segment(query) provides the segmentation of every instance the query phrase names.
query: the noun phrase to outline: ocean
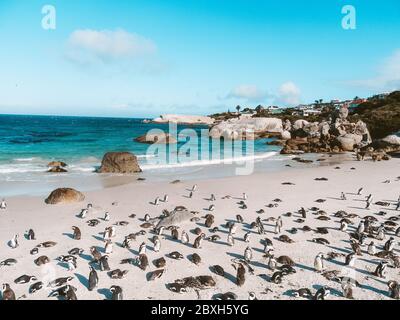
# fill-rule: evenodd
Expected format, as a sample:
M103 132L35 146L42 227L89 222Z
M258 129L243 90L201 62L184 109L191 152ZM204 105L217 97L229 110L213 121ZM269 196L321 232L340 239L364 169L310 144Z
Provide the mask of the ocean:
M250 161L276 158L280 148L275 146L266 145L269 139L262 139L247 143L238 142L238 145L223 147L218 145L219 141L212 140L206 135L208 128L204 126L177 125L176 132L178 140L177 145L151 145L135 142L134 138L145 134L151 130L161 130L165 132L175 133L175 128L170 128L168 124L161 124L143 123L144 119L52 116L8 115L0 115L0 196L44 192L61 183L77 186L77 182L73 179L82 180L82 177L97 179L99 175L94 172L101 163L101 159L106 152L113 151L129 151L137 156L145 177L154 177L166 176L170 178L197 172L201 168L229 163L233 159L237 160ZM68 174L53 174L47 173L47 164L52 160L62 161L68 164ZM85 179L87 183L80 187L84 189L91 189L96 187L89 180Z

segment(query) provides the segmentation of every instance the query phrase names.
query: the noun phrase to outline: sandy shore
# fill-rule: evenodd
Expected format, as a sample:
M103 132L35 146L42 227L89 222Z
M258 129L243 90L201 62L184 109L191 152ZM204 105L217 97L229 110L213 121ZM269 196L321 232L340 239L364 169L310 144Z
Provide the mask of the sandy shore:
M400 195L400 158L385 162L366 162L347 161L337 166L325 166L306 168L288 168L283 172L261 173L245 176L184 182L175 184L147 182L124 185L86 193L86 202L70 205L45 205L43 197L16 197L7 199L8 209L0 211L0 261L13 257L18 263L8 267L0 267L0 283L9 283L18 297L24 296L28 299L46 299L51 291L47 287L31 295L28 291L30 284L15 284L14 280L23 274L35 276L45 283L55 278L70 276L75 278L69 283L77 288L77 299L110 299L110 288L113 284L123 287L125 299L199 299L211 299L217 293L233 292L241 299L247 299L250 292L254 292L258 299L294 299L291 290L308 287L314 294L322 285L330 286L332 294L328 299L343 299L340 283L328 280L314 269L314 259L319 252L326 254L332 251L347 254L351 252L348 232L354 231L362 217L372 215L382 222L399 214L394 205ZM187 222L181 225L179 230L185 230L189 233L190 243L186 245L172 239L168 230L164 232L160 252L154 252L151 240L154 235L148 228L145 236L138 236L131 249L119 247L125 236L141 230L142 219L146 213L153 217L160 215L163 209L172 210L178 205L182 205L193 211L199 211L200 222ZM363 256L358 256L353 269L344 265L344 256L325 262L326 269L348 272L362 285L354 289L354 299L388 299L387 280L400 280L399 269L388 268L385 280L371 274L382 259L368 254L363 246ZM117 234L114 240L114 252L110 254L109 261L111 269L130 270L124 279L111 279L106 272L98 270L99 286L91 292L87 290L90 256L89 248L94 245L103 253L102 231L118 221L129 221L128 226L116 226ZM270 278L274 272L267 267L268 259L264 257L262 240L267 237L272 240L276 257L287 255L294 259L296 273L285 276L281 284L270 283ZM216 286L210 289L179 294L166 289L166 284L184 276L212 275L216 281ZM208 199L212 193L216 196L214 215L221 239L216 242L204 241L200 250L192 247L195 236L191 231L198 226L208 236L213 234L205 226L203 217L210 212L206 210L211 203ZM253 256L250 266L255 269L252 275L247 270L245 284L239 288L235 283L236 273L231 260L235 258L242 258L247 245L252 248ZM147 245L149 266L145 272L135 265L119 264L122 259L135 258L143 240ZM84 248L84 254L79 257L77 269L70 272L65 265L55 259L75 247ZM239 225L235 237L235 245L231 247L227 243L228 230L223 227L229 220L236 220L237 213L243 216L245 222ZM340 220L332 215L340 210L359 215L346 233L339 230ZM304 223L294 222L301 217L297 212L302 207L308 209L316 207L327 212L330 221L319 220L309 211ZM154 281L147 281L146 274L157 269L151 261L164 256L167 262L164 275ZM325 235L299 230L294 235L287 231L293 228L301 228L306 225L312 228L326 227L330 233ZM391 202L390 208L372 204L370 210L365 210L365 196L372 193L375 201ZM52 240L58 243L54 247L40 249L39 255L31 256L29 251L39 243ZM266 233L260 236L256 229L250 230L249 226L259 216L263 221ZM267 218L282 216L283 226L280 234L274 234L274 223ZM85 220L76 216L88 202L95 206ZM40 267L32 261L41 255L49 256L51 263ZM20 246L12 250L7 243L15 234L20 234ZM225 278L214 274L209 267L217 264L225 268ZM71 239L72 226L78 226L82 232L82 240ZM188 258L194 251L201 256L202 262L198 265L193 264ZM179 251L185 257L181 260L173 260L165 255L173 251ZM151 204L157 196L162 197L169 194L169 202L157 205ZM240 209L238 204L244 192L248 195L247 209ZM25 240L24 233L31 228L35 231L37 240ZM90 219L99 219L101 224L90 228L85 221ZM390 231L383 241L375 240L378 252L391 235ZM280 235L288 235L295 243L287 243L277 240ZM329 245L314 243L312 239L322 237L330 241ZM195 182L198 186L191 200L188 196L190 189ZM107 210L112 219L108 222L101 220ZM244 234L250 231L250 243L243 242ZM398 237L395 236L395 254L399 254ZM361 186L365 189L361 196L355 194ZM347 200L340 200L341 192L345 192ZM323 177L329 180L320 182L314 179ZM375 215L379 211L387 212L385 216ZM279 206L270 208L266 205L275 203ZM324 203L316 203L316 199L325 199ZM288 211L293 213L291 217L284 216ZM278 197L283 202L274 202ZM256 213L263 208L265 213ZM294 185L283 185L289 181ZM221 199L229 194L231 198ZM367 245L373 239L366 239Z

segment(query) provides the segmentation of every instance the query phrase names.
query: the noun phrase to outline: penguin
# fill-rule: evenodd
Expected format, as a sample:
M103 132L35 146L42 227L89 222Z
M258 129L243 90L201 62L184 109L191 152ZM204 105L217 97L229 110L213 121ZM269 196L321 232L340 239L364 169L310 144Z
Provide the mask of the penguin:
M387 283L389 290L389 294L390 298L398 300L400 297L399 298L400 288L399 283L396 281L390 281Z
M357 233L362 234L365 230L365 221L363 220L361 220L357 229Z
M238 267L237 268L236 283L238 287L242 286L245 282L245 275L246 271L242 263L239 263Z
M193 197L193 192L192 191L190 192L188 197L191 198Z
M384 244L384 250L388 252L391 252L394 248L395 243L394 242L394 238L392 237L390 237L388 241Z
M214 194L211 194L210 201L216 201L216 198Z
M307 218L306 211L303 206L299 211L299 212L304 220L305 219Z
M77 267L77 262L73 260L71 260L67 262L68 264L68 271L72 271L76 269Z
M341 200L347 200L346 196L344 192L341 192Z
M119 269L115 269L117 270L114 270L110 272L109 271L109 275L111 279L123 279L128 272L128 270L123 270L123 271Z
M169 197L167 196L169 195L164 195L163 201L164 203L168 202Z
M340 223L340 229L342 232L346 232L348 228L348 224L346 220L344 219L342 219Z
M275 272L272 276L270 281L275 284L280 284L282 282L283 274L281 271L276 271L278 272Z
M201 244L203 239L205 238L205 234L203 233L201 233L195 240L193 246L193 247L197 249L200 248L201 248Z
M193 253L191 256L191 260L195 265L199 265L201 262L201 258L197 253Z
M349 266L353 267L356 259L355 254L353 251L352 253L348 254L345 259L345 264Z
M176 251L169 253L169 257L176 260L180 260L183 259L183 255L180 253Z
M105 212L105 214L103 220L106 221L110 221L110 216L108 212Z
M265 238L264 241L264 252L267 253L269 251L275 249L273 248L273 244L272 242L269 238Z
M65 299L68 301L74 301L78 300L75 292L76 292L77 289L74 287L70 285L66 285L64 292Z
M165 229L165 228L166 227L162 226L157 229L157 233L158 235L162 235Z
M315 300L325 300L330 294L330 289L326 286L324 286L317 290L317 291L314 297Z
M148 222L150 219L150 215L149 214L145 214L144 219L145 222Z
M181 242L184 244L190 243L188 242L190 241L189 238L188 234L184 231L186 230L183 230L181 236Z
M384 226L380 226L377 233L376 238L378 240L384 240L385 238L385 230Z
M244 220L242 216L240 215L236 215L237 224L238 223L243 224Z
M81 240L81 232L79 228L75 226L72 227L73 233L73 239L76 240Z
M358 189L357 194L358 195L362 195L363 189L362 187Z
M383 278L385 278L385 274L387 266L388 266L388 262L386 261L381 261L377 267L376 268L373 274L378 277Z
M108 262L108 257L109 256L105 255L101 257L99 261L100 270L103 271L110 271L110 268Z
M66 277L58 278L50 282L49 283L47 286L52 288L59 287L63 286L74 279L73 277L69 276L70 277Z
M39 281L40 282L37 282L33 284L29 287L29 293L32 294L42 289L44 285L43 282Z
M142 254L146 254L146 248L147 250L146 246L146 243L144 242L142 242L139 248L139 255Z
M82 209L79 215L80 218L85 219L88 213L88 209Z
M253 256L252 249L249 247L248 246L245 250L244 254L244 258L246 262L250 262Z
M191 190L192 192L193 190L193 192L197 190L197 184L193 185L193 186Z
M141 270L145 271L149 265L148 258L146 254L140 254L137 260L138 261L138 265ZM182 257L183 259L183 256Z
M369 255L373 255L373 257L376 253L376 249L375 245L373 241L372 240L368 246L368 249L367 250Z
M269 258L268 262L268 266L270 270L274 271L276 269L277 265L277 261L274 256L275 255L271 255Z
M159 205L160 200L159 197L156 197L155 201L154 199L154 205L157 205L155 206Z
M88 289L89 291L93 291L98 285L99 280L98 275L95 269L91 266L89 266L90 271L89 276Z
M249 296L248 300L258 300L255 293L253 292L249 292Z
M38 266L40 266L46 264L50 262L50 259L46 256L40 256L40 257L34 260L34 263Z
M219 265L215 265L211 267L212 271L216 274L223 277L225 276L225 272L223 268L224 267L222 267Z
M177 228L175 227L171 229L171 235L174 240L178 240L179 238L179 233Z
M301 288L299 289L294 291L293 294L294 297L299 298L297 297L311 298L312 296L311 290L307 288Z
M111 286L110 290L112 294L111 300L123 300L123 292L121 287L113 285L114 286Z
M100 261L101 256L100 252L95 248L97 247L92 246L90 249L90 251L95 261L98 262Z
M250 242L250 236L251 232L247 232L244 236L244 242L248 242L246 243Z
M7 209L7 204L5 200L6 199L2 199L1 203L0 204L0 209L3 210Z
M279 234L281 231L281 227L279 223L277 222L279 221L276 221L275 228L274 230L275 234Z
M34 229L30 229L27 234L27 239L30 240L36 240L34 231L32 230Z
M360 256L362 256L361 248L359 243L355 240L354 239L350 239L351 246L354 252L355 253Z
M214 211L215 209L215 205L213 204L211 204L208 209L208 211Z
M205 221L205 226L208 228L210 228L214 222L214 216L210 214L208 215L207 216L207 217Z
M237 229L237 225L234 223L232 223L229 228L229 233L233 235L236 233Z
M5 260L4 260L0 262L0 267L5 266L12 266L17 263L17 260L15 259L10 258Z
M105 254L111 254L113 251L113 244L110 239L106 241L105 244Z
M32 281L37 281L37 278L35 276L23 275L14 280L14 283L19 284L24 284L28 283Z
M154 250L155 252L159 252L161 247L161 242L159 238L157 237L154 241Z
M325 269L324 264L324 260L323 262L324 257L322 253L319 253L316 257L314 261L314 268L315 268L317 272L321 272Z
M74 248L70 250L69 249L68 254L73 255L80 255L85 251L82 249L78 248Z
M245 202L248 198L246 193L245 193L242 194L242 198Z
M276 221L276 222L279 226L281 229L283 227L283 223L282 218L283 217L279 216Z
M9 242L9 246L13 249L17 248L19 246L18 237L19 237L17 233Z
M110 226L109 228L110 232L109 235L110 233L110 238L116 237L116 228L115 226Z
M9 284L3 284L2 293L2 300L16 300L16 297L14 292L11 288Z
M234 242L235 243L233 235L230 233L229 233L227 238L227 242L230 246L234 246Z

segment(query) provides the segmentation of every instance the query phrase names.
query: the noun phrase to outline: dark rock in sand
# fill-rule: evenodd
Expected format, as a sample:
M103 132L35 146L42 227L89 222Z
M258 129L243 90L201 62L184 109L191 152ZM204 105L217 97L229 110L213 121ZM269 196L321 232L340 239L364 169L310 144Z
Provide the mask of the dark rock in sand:
M60 188L55 190L45 199L45 203L50 204L64 204L80 202L84 200L85 198L84 194L74 189L70 188Z
M67 170L59 166L56 166L51 168L46 172L53 173L64 173L68 172Z

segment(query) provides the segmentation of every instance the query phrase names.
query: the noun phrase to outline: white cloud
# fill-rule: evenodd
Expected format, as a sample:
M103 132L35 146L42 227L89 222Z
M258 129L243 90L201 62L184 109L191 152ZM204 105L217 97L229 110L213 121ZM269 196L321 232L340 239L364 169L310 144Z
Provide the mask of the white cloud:
M292 106L297 105L300 103L301 95L301 91L294 83L289 81L289 82L284 83L280 86L278 94L275 100L276 103L281 104L288 105Z
M157 52L157 47L153 41L134 33L130 33L121 29L113 31L107 30L97 31L99 30L84 29L86 30L76 30L70 34L67 44L67 58L75 62L81 63L108 62L123 60L131 60L145 57L153 55Z
M269 97L268 93L267 92L260 89L257 86L253 85L240 85L231 90L231 91L227 96L226 98L230 98L245 99L249 101L261 101Z
M381 64L378 66L376 76L368 79L349 81L345 83L358 87L376 90L383 90L392 91L400 88L400 49L398 49L390 56L383 60Z

